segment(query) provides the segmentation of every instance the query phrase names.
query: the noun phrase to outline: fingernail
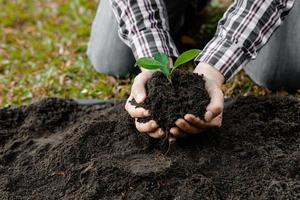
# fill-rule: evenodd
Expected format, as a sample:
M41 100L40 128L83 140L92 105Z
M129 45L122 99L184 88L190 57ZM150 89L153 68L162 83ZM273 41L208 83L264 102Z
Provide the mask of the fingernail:
M206 122L210 122L211 121L213 117L213 113L211 111L207 111L205 114L204 118Z
M169 139L169 143L171 143L171 144L175 142L177 140L175 138L171 137Z
M143 112L143 114L145 117L150 115L149 112L149 110L148 112L147 110Z
M170 131L171 134L174 134L174 128L171 128Z
M137 103L142 103L144 96L142 94L138 94L136 98Z
M156 123L154 122L152 122L151 125L152 128L156 128Z
M159 135L162 136L164 135L163 129L162 131L160 128L159 133Z
M190 119L191 121L191 115L188 114L184 116L184 119L189 121Z

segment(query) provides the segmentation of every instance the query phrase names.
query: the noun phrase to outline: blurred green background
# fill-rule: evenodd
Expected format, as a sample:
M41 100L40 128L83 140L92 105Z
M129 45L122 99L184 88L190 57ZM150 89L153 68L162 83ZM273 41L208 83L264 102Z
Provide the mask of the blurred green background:
M85 53L90 32L90 27L96 11L99 0L0 0L0 106L27 104L47 96L54 96L64 98L87 99L117 99L127 97L133 77L128 76L127 78L119 79L98 73L93 69ZM218 20L231 2L230 0L212 0L206 8L198 13L198 18L201 19L201 26L196 26L187 32L181 39L182 44L188 46L198 46L209 40L213 34ZM236 95L264 95L270 92L256 85L242 72L232 82L224 86L224 91L227 96ZM283 92L280 94L287 94Z

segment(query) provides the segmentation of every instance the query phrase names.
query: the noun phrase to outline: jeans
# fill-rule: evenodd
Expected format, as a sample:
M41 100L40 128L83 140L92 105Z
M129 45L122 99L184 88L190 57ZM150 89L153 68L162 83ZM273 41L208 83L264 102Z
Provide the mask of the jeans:
M260 51L256 59L249 62L244 68L247 74L258 84L266 87L270 89L276 89L285 88L291 90L300 89L300 5L300 1L296 1L294 6L290 13L286 18L282 26L278 28L269 41ZM92 26L92 30L87 53L95 69L98 71L109 75L120 76L135 72L138 69L133 67L135 60L131 49L122 42L118 35L118 25L108 0L103 0L100 4ZM184 9L187 4L187 0L166 0L166 3L172 37L176 37L176 34L184 24Z
M300 19L300 1L296 0L292 9L289 14L284 21L282 26L280 26L272 36L268 43L260 50L256 59L250 62L244 68L246 72L251 78L254 81L258 84L266 87L270 89L275 90L283 88L290 90L295 90L300 89Z

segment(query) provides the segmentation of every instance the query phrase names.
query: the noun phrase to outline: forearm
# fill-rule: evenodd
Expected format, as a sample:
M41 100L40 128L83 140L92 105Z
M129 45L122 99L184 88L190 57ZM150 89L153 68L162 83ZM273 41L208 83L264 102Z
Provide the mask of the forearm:
M236 0L228 10L220 21L215 36L207 45L204 49L203 52L196 60L213 66L223 74L226 80L230 79L239 67L243 66L251 59L255 59L256 55L260 48L262 48L269 39L274 31L281 25L284 17L292 7L295 0L280 0L276 1L270 0L246 0L238 1Z
M162 52L166 54L171 57L175 57L178 56L178 53L174 43L169 33L169 27L166 14L164 5L163 0L159 1L155 0L138 1L134 0L110 0L111 2L112 8L117 19L119 26L119 34L121 38L132 50L136 58L147 57L153 57L155 53Z

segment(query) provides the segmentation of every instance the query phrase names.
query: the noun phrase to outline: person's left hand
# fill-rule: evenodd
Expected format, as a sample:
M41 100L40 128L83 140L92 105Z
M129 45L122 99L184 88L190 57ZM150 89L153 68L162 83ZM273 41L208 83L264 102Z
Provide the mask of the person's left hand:
M222 117L224 104L224 100L223 93L221 87L224 81L224 77L221 73L211 66L205 63L199 63L194 72L199 74L203 74L206 82L205 85L207 91L211 99L209 104L206 109L206 112L203 119L198 118L191 114L186 114L183 119L178 119L175 123L176 127L171 128L170 133L169 141L172 142L179 138L183 137L187 135L192 135L199 134L209 129L215 128L219 128L222 124Z

